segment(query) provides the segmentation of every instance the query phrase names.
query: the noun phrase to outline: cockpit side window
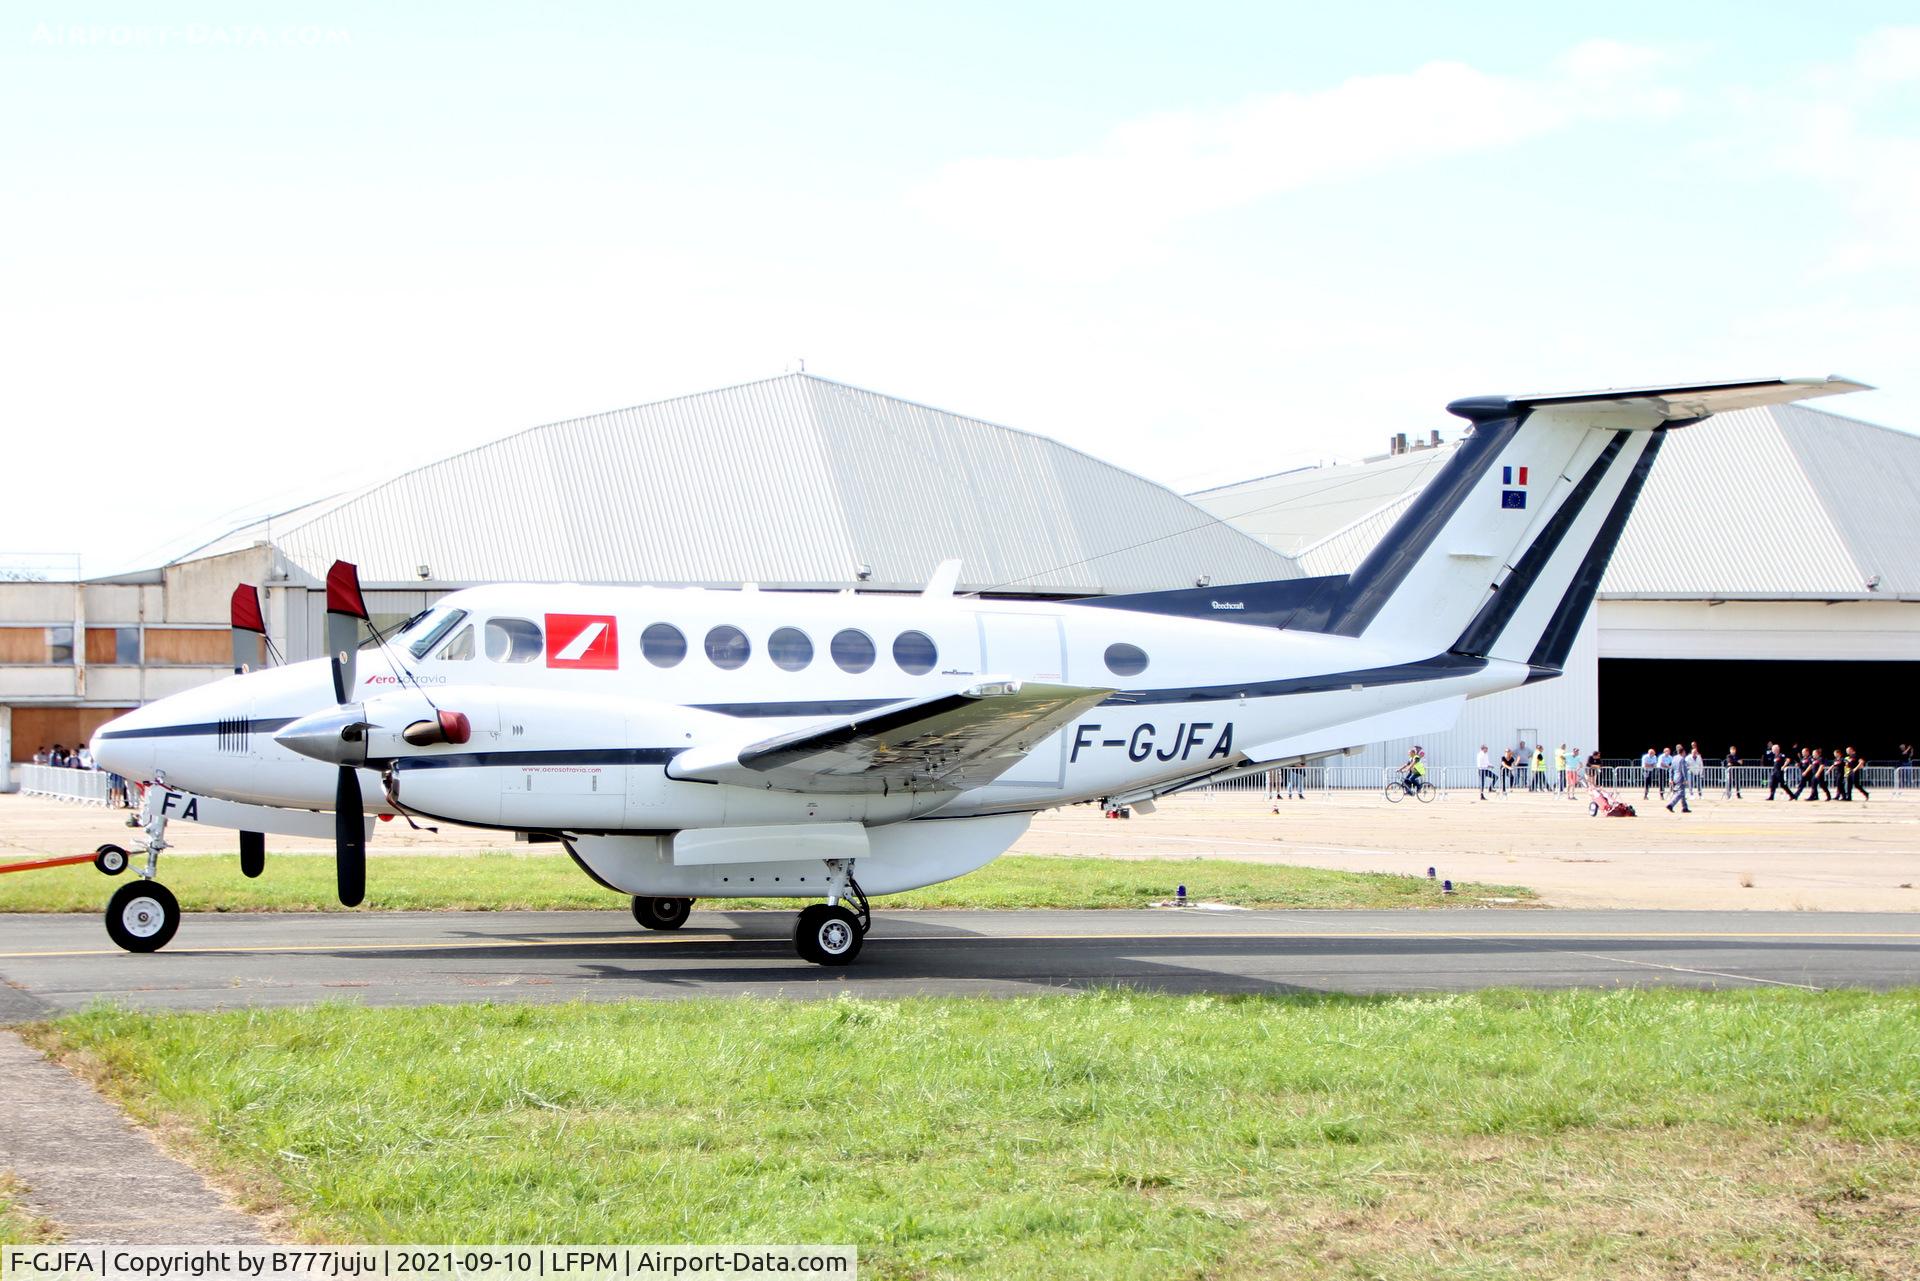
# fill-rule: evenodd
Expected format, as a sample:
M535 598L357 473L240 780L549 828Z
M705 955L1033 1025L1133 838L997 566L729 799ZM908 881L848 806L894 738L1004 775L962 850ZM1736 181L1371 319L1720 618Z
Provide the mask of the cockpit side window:
M539 625L525 619L509 618L495 618L486 623L486 650L488 658L496 662L513 663L530 663L540 658L544 651L544 639Z
M474 627L470 624L458 631L436 656L441 661L467 661L475 658L475 640Z
M455 609L446 614L409 646L409 651L415 659L422 658L428 653L456 626L467 616L467 611ZM416 627L420 620L416 619L401 629L403 633Z

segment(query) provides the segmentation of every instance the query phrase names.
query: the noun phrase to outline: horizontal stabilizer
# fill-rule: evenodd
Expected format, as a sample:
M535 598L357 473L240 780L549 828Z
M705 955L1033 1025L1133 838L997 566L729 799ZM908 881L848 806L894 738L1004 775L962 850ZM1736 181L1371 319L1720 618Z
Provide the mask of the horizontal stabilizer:
M962 790L987 784L1010 768L1043 739L1114 692L1108 689L991 679L968 688L809 727L732 750L693 750L674 759L667 772L674 778L801 792L884 793L901 790Z
M1472 397L1450 403L1448 411L1475 421L1507 417L1522 411L1573 406L1629 417L1648 419L1648 427L1676 421L1690 421L1720 413L1870 389L1868 385L1837 376L1818 378L1786 378L1628 388L1572 393Z

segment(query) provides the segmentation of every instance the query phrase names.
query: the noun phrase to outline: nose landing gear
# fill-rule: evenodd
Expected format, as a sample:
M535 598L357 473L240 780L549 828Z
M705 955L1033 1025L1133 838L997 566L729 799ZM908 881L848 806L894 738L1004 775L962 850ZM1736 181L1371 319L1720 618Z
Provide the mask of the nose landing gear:
M159 853L169 845L164 836L168 820L164 808L152 799L164 793L164 779L158 787L149 787L142 812L127 819L128 827L144 827L145 864L134 881L120 887L109 900L104 919L109 939L128 952L147 953L160 949L172 938L180 925L181 911L175 896L156 880ZM103 872L114 876L127 868L128 852L115 845L102 845L95 855L95 864Z

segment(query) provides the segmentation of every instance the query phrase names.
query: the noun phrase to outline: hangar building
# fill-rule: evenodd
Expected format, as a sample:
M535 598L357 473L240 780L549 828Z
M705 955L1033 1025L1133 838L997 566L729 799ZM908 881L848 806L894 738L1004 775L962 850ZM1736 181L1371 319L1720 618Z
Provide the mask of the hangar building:
M224 674L228 665L227 595L237 582L261 584L270 637L293 661L323 652L324 572L336 557L357 562L376 623L394 624L463 585L506 580L916 592L945 558L960 557L962 591L1062 598L1343 572L1354 567L1451 452L1437 441L1363 463L1284 473L1187 496L1039 436L806 375L792 375L531 429L414 470L247 525L157 570L75 583L0 582L0 761L26 761L41 744L78 742L119 711ZM1856 745L1879 758L1920 732L1907 709L1920 667L1920 439L1820 411L1789 406L1727 414L1677 432L1661 456L1563 678L1471 703L1458 731L1426 745L1439 763L1469 763L1478 742L1561 741L1626 756L1654 741L1722 734L1756 744L1765 736ZM1400 759L1407 744L1384 744L1359 760Z
M1421 742L1437 763L1471 767L1477 747L1546 742L1635 759L1648 745L1695 741L1715 760L1732 744L1757 757L1767 740L1857 748L1879 761L1920 733L1920 438L1799 404L1730 412L1672 432L1636 506L1562 677L1470 702L1454 732ZM1197 504L1295 558L1307 575L1345 573L1358 563L1451 455L1452 446L1436 442L1405 449L1397 438L1393 452L1363 463L1296 470L1190 495ZM1353 764L1403 760L1412 740L1375 745Z
M943 559L962 558L960 589L991 594L1068 597L1300 576L1296 562L1257 537L1211 517L1173 491L1043 437L806 375L792 375L531 429L373 484L249 524L157 570L83 583L0 583L0 761L28 761L41 745L78 743L119 711L226 673L230 659L227 598L236 582L260 584L270 638L289 661L323 654L325 571L336 558L356 562L376 625L399 623L446 592L478 583L518 580L776 589L920 591Z

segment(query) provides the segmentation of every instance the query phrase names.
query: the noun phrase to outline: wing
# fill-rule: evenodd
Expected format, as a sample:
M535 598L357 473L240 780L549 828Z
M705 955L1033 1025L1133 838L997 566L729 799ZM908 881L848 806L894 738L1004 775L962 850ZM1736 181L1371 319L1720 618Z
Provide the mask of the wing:
M904 703L756 742L737 749L694 749L677 757L667 769L671 777L791 791L841 794L906 790L963 790L992 782L1052 733L1111 694L1113 690L1004 680L983 683L964 690Z

